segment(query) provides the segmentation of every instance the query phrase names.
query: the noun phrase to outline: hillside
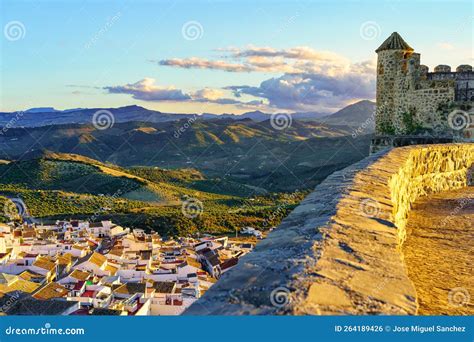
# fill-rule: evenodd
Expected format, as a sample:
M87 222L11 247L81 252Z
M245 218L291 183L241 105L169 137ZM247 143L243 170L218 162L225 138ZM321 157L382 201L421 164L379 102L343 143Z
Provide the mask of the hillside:
M0 184L19 187L31 190L54 190L102 196L110 196L147 202L169 203L179 201L182 196L196 194L192 189L181 187L165 177L161 179L149 179L143 178L117 166L103 163L90 158L74 154L56 153L48 151L35 151L24 155L21 160L15 161L8 164L0 164ZM187 173L186 171L174 171L184 179ZM210 194L200 194L203 199L217 197ZM186 179L192 179L191 175Z
M94 113L100 110L104 110L113 114L115 123L123 123L137 121L152 123L157 123L175 121L185 119L192 119L196 117L203 120L220 120L225 119L238 121L247 119L257 122L262 122L270 120L271 114L258 111L253 111L240 114L234 114L230 113L218 114L207 113L197 114L191 113L185 114L165 113L135 105L131 105L117 108L83 108L69 109L61 111L50 107L36 108L29 109L22 112L0 112L0 126L11 125L12 119L15 123L20 117L19 124L23 127L38 127L52 125L77 124L91 124ZM357 126L362 123L366 116L363 112L367 109L365 103L371 101L361 101L361 102L348 106L333 114L328 113L308 112L301 112L291 113L293 120L314 121L320 121L321 117L330 118L332 119L326 123L330 123L333 119L335 125L344 125ZM349 119L346 124L335 119L340 115L340 112L343 112L345 119Z
M8 198L0 195L0 207L4 209L0 212L0 223L4 223L8 222L12 220L17 220L20 218L19 215L18 210L13 202Z
M198 120L190 124L185 120L154 124L140 122L118 123L108 130L97 130L91 125L60 125L25 129L10 129L0 136L0 144L4 147L0 151L0 158L21 160L43 148L56 153L74 153L100 161L103 165L93 164L104 171L109 163L127 168L135 166L154 167L170 170L192 168L202 173L206 179L193 179L194 190L226 194L239 194L270 191L294 191L295 189L312 188L331 172L359 160L367 155L371 136L361 136L356 139L349 137L351 131L342 127L337 130L316 122L295 121L288 129L279 131L272 128L269 121L257 122L248 119L239 121L228 119L219 120Z
M23 112L15 112L11 113L5 112L0 113L0 126L4 126L12 120L12 118L21 117L21 126L26 127L36 127L52 125L71 124L86 124L91 123L94 113L100 110L106 110L110 112L114 115L115 122L129 122L134 121L159 122L171 121L193 116L190 114L168 114L148 109L135 105L116 108L84 108L61 111L45 108L36 108L32 110L28 110Z
M72 218L91 220L111 219L115 222L130 227L156 230L163 235L186 235L198 232L233 234L243 226L250 225L266 229L278 223L304 196L305 192L298 192L290 196L283 194L267 194L260 196L256 188L230 181L207 178L198 171L190 169L176 170L165 170L154 167L136 167L128 169L74 154L55 153L48 151L28 153L20 160L0 165L0 204L11 209L0 216L0 223L11 220L22 221L12 201L24 202L29 215L28 219L34 219L49 222L59 219ZM185 214L189 203L200 203L197 217L190 217ZM251 202L246 198L252 194Z
M100 130L89 124L74 124L29 128L10 128L0 135L0 195L10 199L21 198L26 204L30 215L45 222L67 218L77 218L90 220L111 219L124 226L155 230L164 235L187 235L199 232L233 234L244 226L252 226L265 230L278 224L312 188L331 173L367 156L371 136L349 137L350 128L346 126L333 127L313 121L293 121L291 127L283 130L275 130L269 121L257 122L249 119L237 120L221 118L217 120L183 120L155 123L137 122L115 123L112 128ZM182 212L189 201L198 201L202 210L196 217L188 217Z
M375 115L376 103L366 100L364 100L348 106L333 114L324 117L317 120L323 123L330 125L339 125L356 127L365 126L365 134L373 132L375 128Z

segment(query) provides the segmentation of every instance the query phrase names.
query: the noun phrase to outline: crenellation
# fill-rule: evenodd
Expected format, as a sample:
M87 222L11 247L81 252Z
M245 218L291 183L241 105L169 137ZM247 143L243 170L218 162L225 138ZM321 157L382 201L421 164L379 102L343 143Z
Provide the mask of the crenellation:
M451 67L447 65L438 65L434 68L434 72L437 73L450 73L451 71Z
M455 72L451 72L451 67L447 65L439 65L434 68L434 72L430 72L426 65L421 64L421 55L408 45L398 33L394 32L376 51L378 55L377 66L377 93L376 132L377 136L393 135L397 136L406 135L429 135L434 137L447 136L451 137L455 140L470 140L473 136L472 103L474 99L474 74L470 65L461 65L457 67ZM456 110L463 111L455 116L450 114Z

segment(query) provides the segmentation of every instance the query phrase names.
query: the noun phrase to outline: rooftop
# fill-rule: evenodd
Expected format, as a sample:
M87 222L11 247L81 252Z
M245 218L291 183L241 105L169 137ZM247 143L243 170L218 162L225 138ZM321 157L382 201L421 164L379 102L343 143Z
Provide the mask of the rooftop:
M54 282L50 282L33 294L34 299L46 300L54 298L63 297L67 295L69 291L64 287Z
M86 280L90 277L90 273L76 269L69 274L69 276L79 280L85 281Z
M379 48L374 51L377 52L377 53L381 51L388 50L399 50L410 51L414 51L414 49L407 44L404 40L397 32L393 32L380 46Z
M1 285L0 283L0 292L3 293L10 293L15 291L19 291L27 293L31 293L39 287L39 284L34 282L30 281L17 277L16 276L16 280L12 281L7 284L2 283Z
M175 283L173 282L166 282L156 281L158 282L154 282L152 286L156 291L158 293L172 293L174 288L175 288Z
M70 308L78 305L77 302L72 301L58 300L38 300L31 297L26 298L17 300L10 306L6 308L6 314L11 315L60 315Z
M125 283L114 290L115 293L122 294L126 294L145 293L146 291L146 284L144 283Z
M105 256L99 253L95 252L89 254L82 258L77 261L77 264L80 264L88 261L94 264L99 267L101 267L107 260Z
M33 264L33 266L35 266L45 270L50 271L54 269L55 268L55 264L49 260L43 257L39 257Z

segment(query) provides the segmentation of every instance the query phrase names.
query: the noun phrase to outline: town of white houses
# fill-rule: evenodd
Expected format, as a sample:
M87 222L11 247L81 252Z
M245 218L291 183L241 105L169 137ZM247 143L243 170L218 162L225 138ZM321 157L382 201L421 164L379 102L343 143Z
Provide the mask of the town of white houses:
M251 227L243 228L241 237L218 236L163 238L157 233L121 227L110 221L95 222L71 220L48 225L26 222L20 225L12 223L0 223L0 315L179 315L218 281L221 275L236 265L240 257L252 250L261 233Z

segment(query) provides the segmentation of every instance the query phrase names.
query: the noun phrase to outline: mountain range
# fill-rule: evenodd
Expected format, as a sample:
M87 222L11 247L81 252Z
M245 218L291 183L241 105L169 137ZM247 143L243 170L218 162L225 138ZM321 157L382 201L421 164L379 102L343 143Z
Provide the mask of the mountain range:
M244 225L266 229L277 224L305 195L328 175L367 156L371 138L370 129L353 137L352 132L370 119L375 104L368 101L362 101L331 115L308 113L293 113L291 125L280 130L273 127L270 113L250 112L239 116L231 114L218 115L208 114L203 115L162 113L135 106L107 109L114 114L115 123L106 129L94 126L92 116L99 109L76 109L58 111L53 108L34 108L25 112L0 114L0 201L18 197L25 202L32 216L46 220L70 218L95 219L112 219L122 225L155 230L163 234L188 235L198 231L210 233L232 233ZM189 198L201 201L205 209L200 217L192 220L183 216L182 207Z
M143 107L134 105L116 108L83 108L69 109L60 111L51 107L33 108L20 112L0 112L0 126L10 125L14 120L15 126L28 127L36 127L52 125L73 124L87 124L92 122L92 118L95 113L100 110L106 110L113 114L115 122L119 123L137 121L155 123L173 121L184 119L198 118L204 120L227 119L239 120L250 119L256 122L261 122L271 119L271 114L255 111L244 113L239 115L233 114L213 114L209 113L197 114L183 114L165 113L158 111L147 109ZM365 100L348 106L332 114L327 113L307 112L302 112L289 114L295 120L315 121L329 124L356 127L361 125L372 116L375 109L375 103Z
M38 222L53 222L58 219L72 218L92 220L112 219L116 223L129 227L155 230L164 236L194 234L198 231L208 233L226 233L233 234L243 226L249 225L267 228L277 224L302 198L306 192L299 192L289 196L282 194L261 194L253 187L221 179L208 178L198 171L193 169L167 170L155 167L136 167L126 168L75 154L58 153L45 150L37 150L25 154L21 160L0 162L0 204L16 207L12 200L20 198L26 206L25 210ZM0 222L8 222L12 219L19 220L19 215L12 216L13 212L3 210L0 214ZM195 218L185 216L188 204L194 209L196 205L203 210ZM246 199L251 196L251 203Z
M225 179L272 191L292 191L297 188L311 188L329 173L336 169L352 163L368 155L371 135L361 135L355 139L350 137L352 128L347 126L331 126L314 121L294 120L289 128L282 130L274 130L270 121L256 122L249 119L237 120L229 119L197 120L191 123L186 119L158 123L142 122L132 122L116 123L110 128L104 130L98 129L91 124L75 124L55 125L27 128L11 128L3 131L0 137L0 159L20 161L36 153L46 150L57 153L72 153L95 159L104 163L112 163L123 167L142 166L172 169L193 168L202 172L210 177Z

